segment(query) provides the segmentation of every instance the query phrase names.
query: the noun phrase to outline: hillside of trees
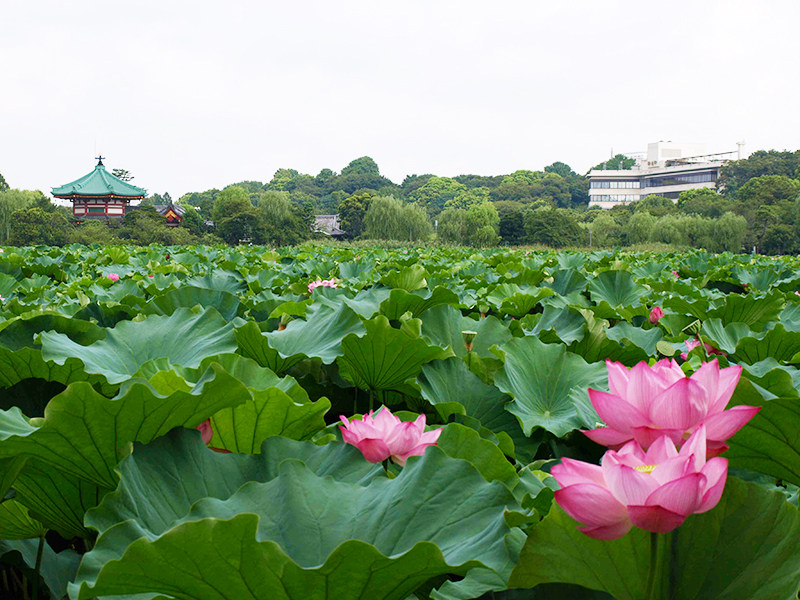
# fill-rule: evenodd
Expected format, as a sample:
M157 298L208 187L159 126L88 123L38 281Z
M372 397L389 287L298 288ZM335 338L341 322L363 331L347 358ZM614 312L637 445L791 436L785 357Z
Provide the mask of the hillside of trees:
M682 194L676 202L654 195L633 204L608 210L588 209L588 179L558 161L539 171L522 170L498 176L465 175L449 178L431 174L409 175L398 185L382 175L371 157L356 158L338 173L325 168L315 176L292 169L279 169L269 182L243 181L225 187L186 194L176 201L187 209L181 227L169 228L151 205L172 202L169 194L153 194L120 222L89 222L76 227L69 209L53 205L43 193L12 189L0 174L0 244L134 243L139 244L227 243L294 244L322 234L312 232L313 215L338 213L349 238L422 242L427 241L478 246L539 244L554 247L579 246L606 247L659 243L680 247L701 247L713 251L756 249L766 254L800 253L800 151L756 151L749 158L728 163L721 171L716 189L691 190ZM631 168L632 160L618 154L594 168Z

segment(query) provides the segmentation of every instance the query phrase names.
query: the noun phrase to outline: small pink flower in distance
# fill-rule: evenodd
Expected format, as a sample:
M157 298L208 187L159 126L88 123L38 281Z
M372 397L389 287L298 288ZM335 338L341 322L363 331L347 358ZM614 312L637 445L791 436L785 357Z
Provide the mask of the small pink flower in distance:
M663 311L660 307L656 306L651 309L649 316L649 322L653 324L657 324L664 315Z
M673 270L672 273L676 278L680 278L680 276L677 270Z
M701 426L705 426L708 456L715 456L729 449L725 442L747 423L761 408L741 405L725 410L740 378L742 367L738 365L720 369L716 359L705 363L688 378L673 359L664 359L651 366L644 360L630 369L619 363L606 361L609 377L609 392L588 389L591 403L606 426L582 432L597 443L615 449L634 439L645 450L662 435L667 435L675 445L680 445Z
M700 340L696 339L688 339L684 341L687 351L680 354L680 355L683 360L687 360L689 352L696 347L700 346ZM726 353L714 347L710 343L704 342L704 347L708 355L727 356Z
M195 428L201 432L201 437L204 443L212 450L219 453L232 453L226 449L222 449L208 446L213 438L213 431L211 423L209 418L204 421Z
M800 296L800 291L795 291L795 294L799 296Z
M154 275L150 274L149 273L148 278L154 278Z
M561 487L555 494L555 500L568 515L582 524L578 529L591 538L603 540L612 540L623 536L634 526L651 532L664 533L674 530L691 514L706 512L718 504L724 489L728 466L727 459L716 457L706 461L706 428L702 426L696 430L679 451L667 435L659 436L646 452L633 440L617 451L610 450L605 453L599 466L567 458L552 468L551 473Z
M329 280L319 280L309 283L308 286L309 293L314 292L312 291L318 287L326 287L337 288L337 284L336 279L332 278Z
M423 413L414 422L404 422L394 415L385 406L375 414L371 411L360 420L349 421L341 414L340 418L343 423L340 427L344 441L357 447L369 462L378 463L390 458L402 467L410 456L422 456L427 446L436 445L442 429L425 432L426 418Z
M109 273L107 276L108 279L115 282L119 280L120 278L119 274L115 273Z

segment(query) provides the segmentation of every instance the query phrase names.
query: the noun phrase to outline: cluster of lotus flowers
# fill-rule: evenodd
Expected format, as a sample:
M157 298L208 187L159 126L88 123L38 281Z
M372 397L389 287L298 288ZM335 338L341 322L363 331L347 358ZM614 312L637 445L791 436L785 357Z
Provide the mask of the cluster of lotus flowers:
M664 359L651 366L643 361L629 370L622 364L607 361L610 392L589 389L591 403L606 426L583 432L592 440L610 448L603 457L600 466L565 458L550 471L561 487L555 494L556 502L573 518L584 525L578 528L589 537L605 540L620 538L634 526L660 534L674 530L691 514L707 512L719 502L727 475L727 460L717 456L729 448L725 443L759 411L758 407L738 406L725 410L741 375L741 366L720 368L716 359L709 361L687 378L675 360Z
M311 294L315 288L320 287L327 287L336 288L337 284L336 279L332 278L328 280L319 280L308 283L308 290Z

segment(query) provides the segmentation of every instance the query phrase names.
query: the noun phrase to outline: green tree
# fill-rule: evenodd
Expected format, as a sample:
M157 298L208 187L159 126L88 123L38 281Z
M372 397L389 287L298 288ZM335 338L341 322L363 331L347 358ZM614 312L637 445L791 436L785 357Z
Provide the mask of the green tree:
M134 179L134 177L129 171L124 169L117 168L113 169L111 174L115 177L121 180L126 182L130 181Z
M239 186L228 186L219 193L216 198L212 210L211 217L215 223L225 218L232 217L240 213L250 213L254 214L254 207L250 199L249 193L243 188Z
M260 220L254 227L254 241L276 245L296 244L309 238L310 234L310 219L314 217L309 207L302 207L292 202L290 194L286 192L266 191L259 194L257 212Z
M23 209L34 203L42 193L25 190L10 189L5 191L0 191L0 242L6 243L10 238L12 231L12 224L11 219L12 215L15 211Z
M636 244L645 243L650 240L651 233L658 219L647 211L638 211L632 215L624 227L623 230L628 244Z
M504 243L512 245L519 245L524 243L525 239L524 213L521 209L508 212L502 213L500 217L499 228L499 233Z
M607 247L619 244L622 229L612 216L608 213L604 211L597 215L591 223L589 223L588 228L592 235L592 245L599 247Z
M347 232L349 239L358 238L364 231L364 219L373 197L373 194L366 192L361 192L350 196L341 201L338 206L338 212L340 219L340 226L343 231Z
M384 187L394 185L390 180L380 175L379 167L375 161L369 156L365 156L356 159L350 162L333 181L335 188L346 192L352 194L357 191L367 189L379 190Z
M489 200L478 203L472 204L467 211L466 218L466 232L469 243L474 246L480 247L495 246L500 242L498 237L500 220L497 210Z
M674 202L670 199L662 196L654 195L648 195L643 199L633 204L633 208L634 212L647 211L654 216L658 217L670 214L676 214L678 210Z
M680 212L687 214L692 214L700 216L717 218L730 209L730 202L718 194L715 190L708 188L695 188L680 193L678 200L677 207Z
M781 175L793 178L800 178L800 150L792 152L771 150L767 151L760 150L751 154L748 158L727 163L720 169L720 173L716 183L718 189L723 196L736 196L739 189L752 179L766 175Z
M19 246L38 244L54 246L63 246L68 240L71 226L66 216L59 211L46 211L37 207L16 210L11 216L11 234L8 240L9 244Z
M595 166L592 170L630 170L636 163L635 159L626 156L622 154L616 154L615 156Z
M9 184L6 181L2 175L1 173L0 175L0 192L8 191L10 188Z
M376 196L372 200L364 218L365 233L367 237L375 239L421 241L428 239L433 233L433 228L423 207L418 205L407 204L398 199L391 196Z
M678 246L686 246L688 242L683 232L679 226L677 216L668 214L658 218L651 232L650 241L652 242L663 243Z
M120 240L114 237L112 230L105 221L90 219L79 225L71 228L67 242L88 245L93 244L106 245L120 243Z
M739 188L737 195L739 201L756 206L777 204L783 201L792 201L800 196L800 180L793 179L784 175L763 175L751 179Z
M204 219L211 219L213 204L220 192L217 188L201 192L194 192L182 195L179 201L180 204L193 206L198 209L201 215Z
M574 215L570 210L550 207L544 207L534 210L528 211L525 216L524 221L527 242L533 244L540 244L556 248L581 245L588 241L586 233L580 227Z
M186 229L194 235L199 236L203 235L207 231L202 218L194 207L189 205L184 207L185 211L181 221L180 226Z
M466 222L467 211L459 208L447 208L438 215L437 220L437 236L442 242L457 244L464 244L467 237Z
M440 213L444 209L447 202L452 200L459 195L467 192L467 188L453 179L446 177L439 177L433 176L423 185L410 194L409 198L425 207L430 217L434 217Z
M711 250L717 252L725 251L738 252L742 251L743 244L747 230L747 223L744 217L735 214L731 212L726 212L719 218L713 221L712 234L714 244Z

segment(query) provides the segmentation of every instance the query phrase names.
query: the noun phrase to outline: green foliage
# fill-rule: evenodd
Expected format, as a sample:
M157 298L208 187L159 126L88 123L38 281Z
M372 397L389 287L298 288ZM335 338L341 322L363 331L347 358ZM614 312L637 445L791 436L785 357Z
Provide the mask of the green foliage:
M526 243L541 244L557 248L568 246L582 245L588 237L578 224L573 214L565 209L542 208L525 213L524 226L526 234Z
M635 159L627 157L622 154L616 154L611 158L593 167L593 170L630 170L636 163Z
M448 202L453 202L456 197L465 195L467 191L467 187L450 178L432 176L422 185L409 194L409 199L425 207L430 217L434 217L440 213ZM466 198L456 204L467 204Z
M10 188L9 184L6 181L4 177L0 173L0 192L4 192L9 190Z
M739 189L751 179L767 175L778 175L796 179L800 178L800 150L792 152L771 150L767 151L760 150L753 153L746 159L729 162L722 167L717 182L717 188L723 195L736 197Z
M8 240L9 244L21 246L35 244L44 244L54 246L61 246L67 243L70 231L70 223L66 216L60 211L47 212L41 208L36 207L14 211L11 216L10 223L11 234Z
M25 190L8 189L4 191L0 190L0 242L7 243L12 233L12 216L15 211L24 209L33 203L41 194L41 192L33 192Z
M364 218L365 235L370 238L378 239L415 241L428 239L433 234L433 228L423 207L412 204L407 204L391 196L377 196L372 199Z
M346 232L350 238L356 238L364 233L364 219L374 195L367 191L349 196L340 202L338 206L338 212L342 230Z

